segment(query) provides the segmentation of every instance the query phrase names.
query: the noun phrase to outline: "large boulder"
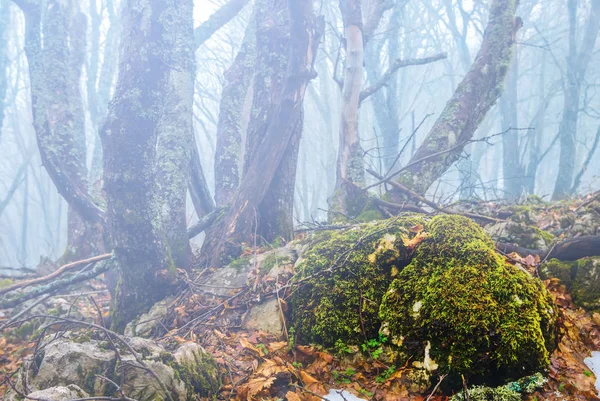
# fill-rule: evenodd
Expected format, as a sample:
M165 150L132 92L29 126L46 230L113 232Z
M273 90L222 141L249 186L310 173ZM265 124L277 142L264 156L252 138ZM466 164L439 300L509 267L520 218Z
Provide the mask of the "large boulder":
M102 377L108 378L117 383L121 382L122 373L124 368L123 392L129 397L141 401L165 400L164 386L175 401L193 400L196 394L205 397L215 394L220 385L220 372L213 358L196 343L185 343L173 348L151 340L136 337L127 339L128 344L137 353L133 356L126 346L116 341L120 356L120 362L109 341L90 338L89 334L81 334L67 333L67 336L55 340L46 345L34 358L27 359L24 364L25 368L17 381L17 387L23 392L26 376L28 388L33 391L47 390L54 387L74 385L93 396L111 396L115 394L116 387ZM129 365L138 365L136 358L143 360L146 369L135 368ZM157 375L161 383L147 371L148 367ZM8 395L10 401L18 399L15 393Z
M474 382L495 383L517 378L543 370L548 366L550 353L555 346L555 331L556 313L551 297L541 282L520 268L509 264L495 250L493 241L480 227L465 217L453 215L440 215L431 219L417 215L358 225L348 229L315 235L309 241L309 248L302 256L295 279L298 286L291 294L291 321L288 327L294 327L297 341L316 343L346 353L366 348L390 365L402 366L406 363L428 375L450 373L447 383L463 375Z
M441 372L465 376L477 380L517 378L545 369L549 362L549 354L555 346L555 328L556 312L549 294L541 282L519 268L508 264L495 252L493 243L481 228L465 217L441 215L434 217L427 226L429 236L419 247L411 263L399 273L386 292L381 305L380 314L386 332L405 354L417 360L421 359Z
M309 249L303 254L295 277L298 287L291 295L291 324L300 342L313 342L329 347L341 342L347 345L357 345L363 343L365 339L377 337L381 322L378 315L380 301L392 279L410 260L412 248L405 243L416 237L425 222L423 218L410 216L397 219L383 220L362 224L343 230L322 232L309 239Z

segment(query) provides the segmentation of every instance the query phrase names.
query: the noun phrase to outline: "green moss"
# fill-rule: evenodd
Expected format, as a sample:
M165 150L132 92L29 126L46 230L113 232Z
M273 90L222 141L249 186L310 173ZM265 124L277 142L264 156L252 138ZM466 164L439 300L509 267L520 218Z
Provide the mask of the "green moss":
M453 215L443 215L433 218L426 228L430 235L418 248L412 261L391 284L383 299L380 310L380 317L393 342L416 360L428 361L429 366L456 377L461 374L479 381L490 376L500 380L538 371L548 366L549 351L553 350L555 313L551 299L541 282L516 267L509 265L495 252L492 241L481 228L465 217Z
M275 252L265 257L260 266L261 273L265 274L270 272L274 267L278 265L287 263L291 263L291 259L288 257L284 257L278 256Z
M205 397L216 394L221 385L221 376L214 358L208 354L203 352L194 352L194 361L189 361L182 363L177 363L172 354L165 352L161 352L160 357L163 363L173 368L176 379L183 381L186 387L187 395L187 400L195 399L195 395L199 395Z
M474 401L514 401L521 400L522 394L530 394L537 390L541 389L546 380L540 373L536 373L536 374L522 378L514 382L511 382L505 385L494 388L482 386L474 386L468 390L469 400ZM462 391L450 398L450 401L462 401L466 399Z
M0 289L3 288L7 287L13 284L13 280L8 278L4 279L1 279L0 282Z
M540 275L542 279L556 278L560 279L561 283L565 285L569 291L572 289L573 282L575 278L577 271L577 264L573 262L564 262L557 259L551 259L543 264L540 269Z
M543 264L540 270L540 274L543 279L556 278L560 279L572 296L573 302L578 306L591 311L600 311L600 258L594 257L580 259L574 262L566 262L553 259Z
M291 296L292 324L296 328L297 340L301 342L314 342L331 348L339 341L349 345L357 345L364 342L365 338L376 338L381 322L378 316L379 304L384 293L395 274L407 264L412 251L404 246L403 239L415 236L409 229L418 224L426 224L422 217L405 216L398 219L390 219L363 224L341 231L319 233L309 240L309 250L303 255L304 261L299 265L296 279L300 281L300 285Z
M227 267L231 267L235 269L239 272L241 271L243 267L248 265L250 262L250 257L245 256L230 261Z

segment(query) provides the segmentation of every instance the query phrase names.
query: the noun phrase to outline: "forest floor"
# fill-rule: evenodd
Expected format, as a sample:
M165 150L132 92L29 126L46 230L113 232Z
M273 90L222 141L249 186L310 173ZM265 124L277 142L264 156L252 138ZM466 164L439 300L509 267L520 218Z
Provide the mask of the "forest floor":
M155 332L154 339L179 343L196 342L213 355L223 372L224 384L215 398L240 400L285 399L292 401L321 401L331 389L348 391L365 400L391 401L410 400L444 401L451 397L435 392L434 383L424 392L411 384L409 365L398 367L390 366L377 358L384 341L373 340L364 346L365 352L348 353L328 351L316 346L295 344L294 333L285 326L283 335L279 336L247 327L238 321L225 318L230 310L245 319L247 310L268 294L275 295L282 312L286 312L287 304L283 295L279 298L279 289L285 289L293 266L283 267L280 274L276 277L256 271L251 272L248 282L254 284L246 287L226 289L226 299L203 295L193 290L193 283L203 276L211 273L210 269L205 270L188 283L189 287L169 302L167 315L162 319L161 330ZM552 354L544 388L523 397L528 400L597 400L596 378L584 361L594 351L600 351L600 314L587 311L576 306L564 284L555 278L543 281L559 310L559 341L556 349ZM68 314L75 310L79 319L102 325L109 313L110 297L102 280L94 280L60 297ZM0 333L0 380L18 369L24 357L32 352L36 345L35 332L18 326ZM596 193L595 198L588 197L558 204L541 204L535 207L536 218L528 220L543 230L555 230L558 240L568 234L567 230L560 234L560 226L584 205L588 206L600 198ZM523 207L488 203L473 205L468 208L487 215L502 216L507 213L534 213ZM537 255L512 253L505 255L506 260L536 275L543 260ZM0 329L9 320L11 310L0 311ZM265 250L248 248L246 252L249 257ZM0 397L6 387L0 387ZM342 392L340 399L346 399Z

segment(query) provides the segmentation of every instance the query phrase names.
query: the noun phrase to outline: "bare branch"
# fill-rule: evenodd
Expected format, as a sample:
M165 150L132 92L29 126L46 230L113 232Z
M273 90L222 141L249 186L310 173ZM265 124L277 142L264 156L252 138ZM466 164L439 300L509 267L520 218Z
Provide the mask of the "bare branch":
M236 16L241 9L248 3L248 0L231 0L214 13L203 23L194 29L194 40L196 49L202 45L207 40L218 30Z
M361 91L359 98L359 104L371 95L383 87L392 76L401 68L414 65L422 65L427 64L447 58L447 53L441 53L433 56L422 58L402 60L403 59L397 59L391 67L384 73L379 81Z

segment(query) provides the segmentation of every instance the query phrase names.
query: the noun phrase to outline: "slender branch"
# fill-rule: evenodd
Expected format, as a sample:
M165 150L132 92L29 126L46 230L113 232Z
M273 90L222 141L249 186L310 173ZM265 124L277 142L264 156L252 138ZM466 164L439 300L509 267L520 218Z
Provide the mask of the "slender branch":
M13 291L17 289L24 288L33 285L42 284L52 280L60 275L65 272L73 269L82 265L87 264L94 263L103 260L108 259L112 257L112 253L108 253L81 260L80 260L61 266L60 268L46 276L25 281L22 281L7 287L0 289L0 295L9 292Z
M383 87L392 76L401 68L414 65L421 65L430 63L447 58L447 53L441 53L433 56L422 58L402 60L403 59L397 59L382 76L380 80L372 85L362 90L359 96L359 103L360 103Z
M387 179L383 177L376 172L371 169L367 169L366 171L375 177L388 183L409 197L415 199L440 212L451 214L457 214L465 216L470 218L475 219L483 220L491 222L504 222L504 220L498 219L492 217L465 212L456 211L442 207L418 194L410 189L388 177Z

